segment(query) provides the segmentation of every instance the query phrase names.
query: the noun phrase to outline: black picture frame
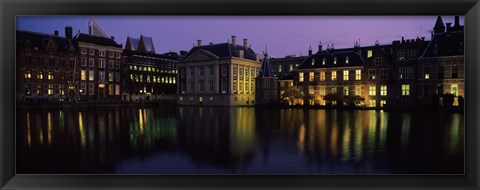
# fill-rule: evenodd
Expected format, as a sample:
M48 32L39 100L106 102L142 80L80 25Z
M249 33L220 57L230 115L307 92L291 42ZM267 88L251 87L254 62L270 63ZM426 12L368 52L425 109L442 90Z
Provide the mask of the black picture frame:
M143 0L139 1L131 0L71 0L67 1L53 0L20 0L14 1L0 0L0 46L0 76L1 90L0 97L0 151L0 189L7 189L143 189L335 189L369 189L373 188L384 189L480 189L479 165L479 123L478 110L480 106L478 89L480 89L479 67L480 41L480 5L479 0L371 0L364 1L352 0L295 0L233 0L229 1L215 0L198 1L190 0ZM15 175L15 168L15 18L19 15L465 15L465 95L466 99L465 112L465 165L465 175L169 175Z

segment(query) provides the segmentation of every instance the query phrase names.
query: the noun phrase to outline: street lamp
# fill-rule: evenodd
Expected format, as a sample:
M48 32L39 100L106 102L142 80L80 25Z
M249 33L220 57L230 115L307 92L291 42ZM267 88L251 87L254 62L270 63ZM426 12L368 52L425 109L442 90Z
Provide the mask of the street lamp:
M80 94L78 96L78 100L80 100L81 96L81 95L83 91L82 89L79 89Z

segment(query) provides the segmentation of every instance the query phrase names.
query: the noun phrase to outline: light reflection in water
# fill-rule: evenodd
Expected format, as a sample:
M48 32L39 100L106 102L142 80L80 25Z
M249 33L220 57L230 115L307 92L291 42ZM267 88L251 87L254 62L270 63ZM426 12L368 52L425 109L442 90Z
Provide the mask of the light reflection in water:
M453 115L447 119L440 121L423 117L413 117L414 113L395 113L360 110L355 111L286 109L274 110L255 108L216 108L180 107L165 109L135 108L104 110L96 110L28 111L21 114L19 132L18 139L21 159L19 163L20 173L28 173L41 165L44 173L53 173L52 168L68 173L80 171L87 173L108 173L112 172L125 173L133 173L152 170L156 173L168 173L174 171L181 173L280 173L284 172L303 173L375 173L404 172L404 165L415 165L409 171L416 173L428 171L455 172L462 173L453 166L426 164L417 160L439 160L438 163L445 163L463 165L463 115ZM410 146L414 144L432 144L445 144L443 149L423 149L425 146ZM426 152L421 159L411 152ZM131 164L132 160L139 160L140 164ZM33 154L44 151L46 156ZM65 155L57 158L48 154ZM432 124L426 125L424 120L428 120ZM165 170L168 165L175 169ZM72 153L68 157L65 152Z

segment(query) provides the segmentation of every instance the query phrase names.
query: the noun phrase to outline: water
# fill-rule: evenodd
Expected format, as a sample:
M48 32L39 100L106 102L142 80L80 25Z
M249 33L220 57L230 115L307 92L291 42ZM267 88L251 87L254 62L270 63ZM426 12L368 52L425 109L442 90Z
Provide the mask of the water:
M464 174L464 118L462 114L442 113L411 113L364 110L351 111L253 108L241 107L230 108L224 107L169 107L165 108L126 108L113 109L17 110L17 174L30 173L67 174L73 173L92 174L114 173L119 174Z

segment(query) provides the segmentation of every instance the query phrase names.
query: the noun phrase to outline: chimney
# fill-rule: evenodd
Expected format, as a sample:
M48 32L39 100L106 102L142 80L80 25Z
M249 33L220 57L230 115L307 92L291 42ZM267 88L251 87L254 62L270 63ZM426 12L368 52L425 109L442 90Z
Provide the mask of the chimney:
M318 47L318 51L322 51L322 42L320 40Z
M57 30L55 30L54 33L55 36L58 36L59 35L59 31Z
M311 45L308 50L308 54L309 56L312 55L312 50Z
M401 44L402 42L402 44L405 43L404 37L402 36Z
M461 27L460 26L459 21L459 16L455 16L455 23L454 27L457 28Z
M231 36L233 46L234 45L235 47L236 43L236 36Z
M451 24L453 23L446 23L447 28L447 32L451 32L452 29Z
M243 46L246 48L248 48L248 39L244 38L243 41Z
M65 26L65 37L68 39L72 39L72 27L71 26L67 26L66 28Z
M425 37L420 38L423 40L421 41L425 41Z
M202 40L197 40L197 46L202 46Z

